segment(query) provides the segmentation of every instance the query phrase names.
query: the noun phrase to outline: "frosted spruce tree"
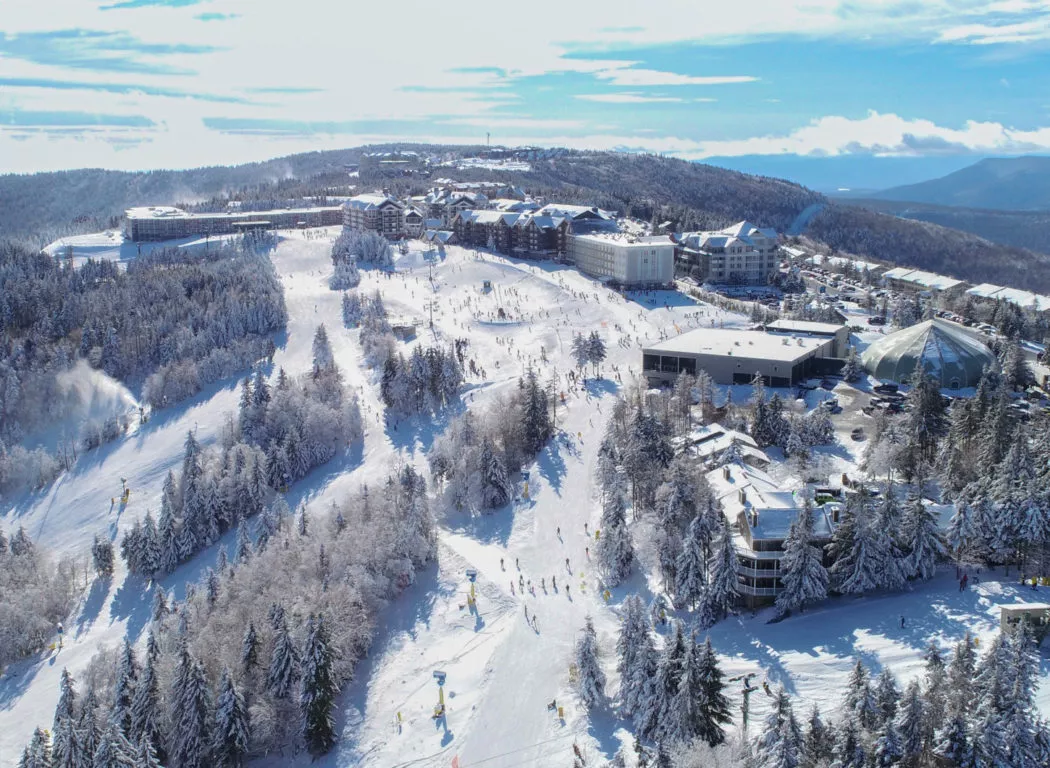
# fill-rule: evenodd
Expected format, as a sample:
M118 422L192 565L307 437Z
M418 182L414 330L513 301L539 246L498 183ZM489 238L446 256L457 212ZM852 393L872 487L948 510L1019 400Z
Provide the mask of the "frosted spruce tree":
M909 577L928 581L935 575L937 563L945 559L947 555L947 548L940 532L938 522L929 508L924 504L920 493L915 493L910 495L905 506L901 527L902 540L909 551L906 560L906 572Z
M155 746L163 743L159 722L160 708L159 684L157 679L155 665L156 653L147 652L131 705L129 738L138 743L148 739ZM155 649L155 640L151 629L148 640L148 646Z
M486 438L482 443L479 460L481 472L480 483L480 502L482 509L489 510L496 509L505 505L510 501L512 491L504 462L497 451L491 440Z
M847 687L843 704L843 715L848 720L855 719L863 729L871 731L876 726L879 720L879 709L871 687L869 673L859 658L852 669L847 682Z
M802 753L807 765L821 765L830 761L834 748L834 735L824 722L818 706L814 704L805 728Z
M607 353L605 344L601 337L597 331L592 331L587 340L587 349L588 361L595 367L595 376L599 375L601 363L605 360Z
M576 364L577 368L582 373L590 359L590 352L586 338L581 333L575 333L571 343L571 348L573 359Z
M236 686L228 669L224 668L219 686L219 691L215 709L215 720L212 752L216 766L223 768L240 768L248 751L250 735L248 710L243 696Z
M719 535L715 542L713 553L709 565L709 584L704 600L707 610L718 620L725 618L732 609L737 597L738 571L738 561L728 521L722 514Z
M754 746L755 764L761 768L796 768L801 765L804 758L804 740L802 731L795 717L790 700L783 688L779 687L775 695L773 707L764 722L763 729Z
M644 735L657 741L674 736L670 729L676 728L677 716L675 710L675 699L687 659L688 647L681 622L675 622L673 633L668 639L659 660L655 681L653 706L655 713L652 732L647 731Z
M811 544L814 529L813 512L808 497L795 520L791 525L784 546L784 554L781 560L781 577L782 591L776 596L776 606L779 613L783 615L795 610L804 610L806 604L821 601L827 597L828 574L823 564L820 550Z
M298 676L299 659L285 619L281 609L279 619L276 624L274 634L274 642L267 679L267 689L277 699L287 698L291 693L295 681Z
M732 721L729 701L725 694L724 676L709 638L706 638L703 644L697 646L697 651L693 657L697 666L697 675L703 695L702 703L700 709L702 718L699 725L698 736L710 746L715 747L725 742L725 731L723 726Z
M112 705L110 712L110 722L115 724L126 734L131 733L132 705L139 673L138 665L134 650L126 635L121 648L114 685Z
M596 553L598 564L608 586L617 586L630 574L634 560L634 551L630 532L627 525L626 512L626 499L621 490L617 489L607 495L603 508L601 520L601 535L596 544Z
M690 524L682 550L677 560L675 570L676 579L675 592L676 602L680 605L687 605L693 610L704 595L707 581L707 564L704 551L703 523L699 514Z
M597 638L591 617L587 616L579 638L576 643L575 652L575 661L577 668L577 691L581 700L587 708L592 708L604 702L606 681L604 673L601 667Z
M316 756L328 752L334 744L336 738L332 714L338 689L333 674L335 656L323 614L309 617L307 624L307 639L303 657L299 701L302 738L309 752Z
M241 664L244 672L248 673L258 665L259 643L256 629L253 620L249 622L242 637L241 650Z
M205 768L208 764L210 745L210 729L211 717L209 692L203 668L200 662L191 656L183 644L173 683L169 718L172 724L171 735L170 762L178 768Z
M629 718L644 709L644 705L652 698L652 684L656 669L656 652L651 633L650 620L643 601L638 595L633 594L626 597L623 604L621 626L617 641L617 669L620 679L620 711Z
M885 552L880 543L870 521L853 519L843 523L850 526L849 532L842 532L840 553L831 567L829 573L834 590L843 594L858 594L878 588L881 584L886 563ZM837 544L833 536L833 545Z
M71 719L75 717L76 703L76 698L75 682L68 669L64 667L61 673L60 680L60 694L59 699L56 705L54 716L54 724L57 725L62 719Z

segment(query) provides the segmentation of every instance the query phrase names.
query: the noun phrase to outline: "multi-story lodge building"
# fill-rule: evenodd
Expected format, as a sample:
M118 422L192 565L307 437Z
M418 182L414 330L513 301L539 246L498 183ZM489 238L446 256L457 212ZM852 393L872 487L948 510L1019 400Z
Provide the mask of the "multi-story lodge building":
M354 229L375 231L391 239L401 238L405 233L405 206L394 198L384 193L359 194L349 199L344 205L344 226Z
M569 251L569 239L572 234L599 231L615 231L616 224L611 213L592 207L551 204L534 211L511 212L496 210L461 210L452 218L450 225L459 243L470 246L491 248L499 252L523 256L565 256Z
M170 206L134 207L125 211L123 230L125 238L135 242L168 240L199 236L221 235L261 229L285 229L319 226L338 225L342 218L342 210L339 206L265 211L234 211L210 213L194 213Z
M737 590L745 604L751 607L773 602L781 590L781 560L784 555L784 544L791 524L804 506L794 493L783 490L763 471L741 463L731 463L707 473L707 479L722 505L722 509L734 531L734 542L738 559L738 579ZM814 531L811 544L819 548L829 543L837 520L822 507L813 506Z
M674 281L674 245L667 236L636 237L623 233L599 233L595 234L569 234L569 257L579 271L623 287L649 287L667 285Z
M485 208L488 204L488 199L486 195L480 192L466 192L456 191L449 188L435 188L424 197L427 218L440 219L443 227L449 227L457 214L464 211Z
M779 255L778 236L774 229L758 227L748 221L743 221L719 231L684 233L676 237L675 257L679 268L702 281L721 284L758 285L767 284L778 267Z

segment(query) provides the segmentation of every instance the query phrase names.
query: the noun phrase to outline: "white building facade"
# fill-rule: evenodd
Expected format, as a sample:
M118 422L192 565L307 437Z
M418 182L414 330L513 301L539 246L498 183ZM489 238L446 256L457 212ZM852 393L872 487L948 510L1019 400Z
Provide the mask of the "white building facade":
M649 286L666 285L673 282L674 264L674 244L666 237L630 238L624 235L569 235L568 256L580 272L624 286Z

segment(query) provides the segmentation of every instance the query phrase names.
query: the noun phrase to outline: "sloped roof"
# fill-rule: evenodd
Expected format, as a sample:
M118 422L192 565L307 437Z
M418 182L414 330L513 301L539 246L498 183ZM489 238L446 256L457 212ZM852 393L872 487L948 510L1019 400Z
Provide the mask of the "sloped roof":
M989 348L960 326L940 319L932 319L894 333L874 343L863 354L861 360L864 369L879 379L900 382L907 382L920 363L938 379L943 388L964 388L976 386L985 367L999 364Z

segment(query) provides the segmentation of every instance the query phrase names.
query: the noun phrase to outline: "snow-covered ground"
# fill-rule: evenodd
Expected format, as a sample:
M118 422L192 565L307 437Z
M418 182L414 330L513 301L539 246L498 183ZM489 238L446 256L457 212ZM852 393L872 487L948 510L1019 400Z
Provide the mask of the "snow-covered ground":
M479 518L453 515L442 518L438 560L384 615L376 645L340 699L340 743L318 763L328 766L447 766L457 754L462 765L536 766L568 763L574 739L588 753L611 756L626 734L610 710L588 713L579 707L567 680L572 646L587 614L593 615L615 693L613 645L619 605L626 594L657 586L638 573L604 602L586 552L585 522L593 529L600 517L593 478L597 449L616 394L640 369L640 344L698 327L748 325L747 318L712 308L670 291L620 296L565 266L513 260L451 246L431 267L415 243L392 275L365 272L360 291L380 289L391 314L424 319L415 344L469 338L468 356L484 369L484 377L468 377L461 406L481 409L510 387L531 363L546 381L557 373L567 401L558 407L559 434L529 470L528 496L509 509ZM837 599L778 624L767 624L768 613L743 613L716 626L710 633L730 675L751 671L811 702L834 708L850 665L858 655L873 667L889 666L905 680L918 672L924 648L931 640L946 648L970 629L986 644L996 629L997 603L1032 598L1032 593L991 574L965 593L949 572L904 594ZM217 440L225 414L237 407L237 381L219 382L180 407L161 412L133 435L88 454L52 487L1 511L4 527L21 525L52 549L83 556L97 531L115 536L148 508L156 510L165 473L181 461L183 438L192 429L204 444ZM314 328L323 321L348 382L360 390L366 425L365 448L314 471L290 490L289 504L306 501L315 515L360 482L374 482L397 455L424 468L426 450L442 425L419 419L383 419L372 372L362 368L356 333L342 329L339 293L328 289L330 243L337 230L285 233L273 257L285 287L290 322L273 363L295 374L308 366ZM99 645L116 644L126 631L138 637L148 620L150 598L125 585L120 563L111 586L93 589L69 624L68 643L58 654L17 663L0 682L0 766L12 766L34 726L50 724L63 666L78 676ZM596 330L605 338L609 355L602 378L583 390L566 387L572 333ZM840 428L840 444L828 449L830 472L851 471L861 448ZM178 591L215 559L213 547L168 577L164 584ZM446 719L430 718L439 691L431 673L445 671ZM478 613L466 608L467 569L477 569ZM132 500L124 513L109 504L126 476ZM1050 714L1050 685L1039 691L1040 709ZM536 592L520 594L518 565ZM554 698L564 709L564 722L545 706ZM751 698L756 718L764 712L765 695ZM525 622L525 608L538 619L538 632ZM294 760L281 757L264 762L286 765Z
M158 248L197 248L206 247L224 239L235 237L234 235L214 236L207 238L195 236L176 240L146 243L137 243L125 240L120 230L108 230L103 232L69 236L56 240L44 248L50 255L65 258L71 255L76 266L80 266L89 259L115 261L124 264L143 253L147 253Z

